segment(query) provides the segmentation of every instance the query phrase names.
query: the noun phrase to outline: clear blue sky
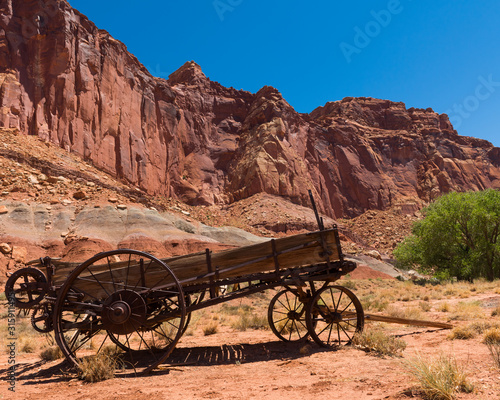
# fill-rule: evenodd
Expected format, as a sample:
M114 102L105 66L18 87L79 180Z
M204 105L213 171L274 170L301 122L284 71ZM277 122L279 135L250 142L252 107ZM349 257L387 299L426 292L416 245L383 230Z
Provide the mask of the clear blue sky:
M298 112L309 112L318 106L349 96L365 96L404 102L407 107L431 108L440 113L448 113L459 134L487 139L500 148L500 0L471 0L361 0L357 1L313 0L309 1L217 0L193 0L189 1L155 0L134 1L126 0L69 0L71 5L86 15L100 28L105 29L122 42L154 75L166 78L186 61L195 60L209 78L224 85L255 92L265 85L275 86Z

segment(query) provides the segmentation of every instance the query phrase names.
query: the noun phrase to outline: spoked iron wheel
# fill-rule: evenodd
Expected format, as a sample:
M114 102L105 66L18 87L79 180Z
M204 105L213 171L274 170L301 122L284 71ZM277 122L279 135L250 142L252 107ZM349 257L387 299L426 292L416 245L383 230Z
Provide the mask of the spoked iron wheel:
M35 268L23 268L14 272L7 281L5 287L5 294L8 299L14 298L15 307L26 309L32 308L43 300L46 293L46 289L42 287L48 282L43 272Z
M286 289L277 293L272 299L269 305L268 312L268 321L271 329L278 338L284 341L290 342L304 340L308 335L308 331L306 323L306 309L305 305L299 298L298 292L290 289Z
M355 295L349 290L341 286L326 286L318 291L313 298L308 307L306 319L309 332L314 341L321 346L326 347L335 348L344 345L349 345L356 333L361 333L364 325L364 315L361 303Z
M98 254L77 267L69 276L59 292L54 310L54 328L56 341L66 357L77 366L85 358L112 354L119 359L118 365L125 370L132 369L137 373L144 373L148 372L166 360L182 335L186 316L185 298L180 284L170 269L161 261L149 254L134 250L115 250Z

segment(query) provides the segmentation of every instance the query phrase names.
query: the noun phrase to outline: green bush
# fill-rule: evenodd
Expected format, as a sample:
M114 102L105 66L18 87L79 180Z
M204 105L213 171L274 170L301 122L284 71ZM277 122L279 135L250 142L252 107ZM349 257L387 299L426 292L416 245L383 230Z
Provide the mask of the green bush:
M412 268L419 267L428 272L434 272L439 279L448 279L452 277L465 280L483 277L491 281L500 275L500 191L490 189L485 191L461 193L451 193L442 196L422 211L424 218L414 224L411 235L404 240L394 251L394 255L400 267Z

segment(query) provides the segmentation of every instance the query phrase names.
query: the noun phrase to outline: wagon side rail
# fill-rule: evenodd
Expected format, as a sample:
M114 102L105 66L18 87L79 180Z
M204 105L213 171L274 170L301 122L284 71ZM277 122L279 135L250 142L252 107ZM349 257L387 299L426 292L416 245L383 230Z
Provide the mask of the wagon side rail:
M328 230L313 232L277 239L249 246L223 251L218 253L202 252L184 256L161 259L172 271L183 286L202 284L208 285L234 278L264 273L274 272L277 279L281 279L278 272L285 270L323 264L331 265L332 279L338 271L338 265L342 258L340 244L336 227ZM93 274L86 282L83 275L80 285L83 291L91 293L96 297L104 297L106 290L117 284L117 281L129 281L130 277L135 280L144 279L147 287L148 281L153 282L157 279L155 270L148 270L148 265L129 265L128 259L115 262L109 262L93 268ZM79 263L69 263L53 260L54 270L52 282L55 287L62 286L73 269L77 267Z

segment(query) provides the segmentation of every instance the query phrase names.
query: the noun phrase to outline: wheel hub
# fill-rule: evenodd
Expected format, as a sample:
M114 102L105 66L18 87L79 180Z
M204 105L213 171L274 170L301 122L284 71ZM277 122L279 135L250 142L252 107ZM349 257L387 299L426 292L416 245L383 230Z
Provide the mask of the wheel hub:
M331 323L340 323L343 319L342 314L337 312L331 312L325 317L325 321L330 324Z
M300 314L295 311L289 311L287 314L287 318L291 320L299 320L300 316Z
M145 323L147 314L146 305L144 300L141 295L134 291L128 290L120 290L109 296L103 304L103 311L101 315L104 328L109 332L120 335L128 334L140 329Z
M110 321L114 324L122 324L126 322L129 318L131 314L131 310L129 304L125 302L121 301L116 301L110 305L108 312L108 317Z

